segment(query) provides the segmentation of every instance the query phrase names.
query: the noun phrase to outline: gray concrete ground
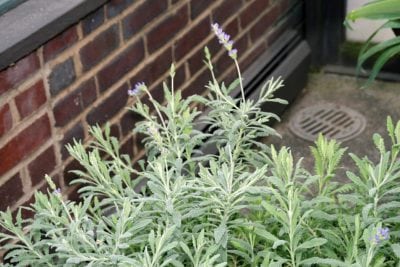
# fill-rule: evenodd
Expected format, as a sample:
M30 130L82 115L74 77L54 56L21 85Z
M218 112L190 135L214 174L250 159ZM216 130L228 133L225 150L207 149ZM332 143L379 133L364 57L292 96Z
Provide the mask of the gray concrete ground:
M298 111L304 108L317 103L335 103L346 106L357 111L361 114L365 116L367 123L364 131L353 139L343 142L342 145L348 148L347 152L350 152L362 157L367 156L375 162L379 159L378 154L372 141L372 134L377 133L387 136L386 131L386 118L390 115L394 121L400 120L400 83L395 83L376 81L369 89L360 89L361 81L357 81L355 77L330 74L309 74L309 79L308 84L293 103L291 103L283 115L281 122L274 125L274 128L281 134L282 138L270 137L265 139L265 142L278 146L289 146L296 160L304 156L303 166L310 170L312 169L313 163L309 147L313 142L303 140L292 133L289 128L289 121ZM338 173L338 180L345 181L344 172L355 167L350 157L347 155L342 159L341 169Z

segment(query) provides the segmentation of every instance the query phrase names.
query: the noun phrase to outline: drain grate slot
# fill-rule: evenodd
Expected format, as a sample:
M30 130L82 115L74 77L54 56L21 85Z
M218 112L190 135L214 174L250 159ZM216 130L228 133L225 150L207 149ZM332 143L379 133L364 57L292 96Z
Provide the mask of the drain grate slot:
M366 123L366 118L356 111L344 106L330 103L323 104L320 104L302 109L293 116L289 123L289 127L294 134L306 140L313 141L317 138L320 133L331 139L336 139L340 141L346 141L352 139L364 130Z
M332 121L332 123L336 125L340 125L350 119L351 118L349 118L344 115L340 116L342 117L339 117Z
M331 114L333 111L329 110L327 112L321 111L323 112L319 111L315 112L318 114L320 114L319 118L322 119Z
M319 126L313 129L311 133L314 135L319 133L326 128L326 125L320 124Z
M305 127L303 128L309 131L313 130L314 128L319 126L321 124L317 121L313 121L312 123Z

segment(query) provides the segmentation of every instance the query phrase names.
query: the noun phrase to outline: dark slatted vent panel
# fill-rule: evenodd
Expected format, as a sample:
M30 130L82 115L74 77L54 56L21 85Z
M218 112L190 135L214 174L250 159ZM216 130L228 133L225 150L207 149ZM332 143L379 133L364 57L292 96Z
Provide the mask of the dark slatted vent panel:
M352 139L364 130L366 123L366 118L356 111L344 106L328 103L319 104L302 109L292 117L289 124L291 131L296 135L306 140L313 141L317 138L320 133L330 139L335 139L339 141L346 141Z

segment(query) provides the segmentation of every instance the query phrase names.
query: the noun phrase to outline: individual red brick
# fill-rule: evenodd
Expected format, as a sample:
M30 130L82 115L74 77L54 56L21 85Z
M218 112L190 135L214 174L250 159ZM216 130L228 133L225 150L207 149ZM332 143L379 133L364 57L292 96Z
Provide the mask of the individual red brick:
M213 19L215 23L219 23L221 25L229 18L230 18L236 15L238 11L241 7L242 6L241 1L236 1L234 5L231 0L225 0L217 7L212 11Z
M125 83L116 90L110 96L97 106L93 107L91 111L87 116L87 121L89 125L100 124L104 123L115 115L125 107L128 98L127 93L128 87Z
M63 160L67 158L68 158L69 154L67 149L66 146L67 144L71 144L72 146L74 138L76 141L83 140L85 137L83 127L81 123L80 122L76 124L66 132L65 132L60 144L61 148L61 152L62 158Z
M119 126L118 124L114 124L110 126L110 136L115 137L118 139L120 139L120 131Z
M152 92L153 97L158 101L164 101L164 92L163 83L165 82L170 90L171 90L171 79L169 75L163 81L159 82L157 86L153 89L151 90ZM185 66L181 64L175 71L174 83L174 87L175 91L176 91L180 90L182 85L186 80ZM143 103L150 104L150 102L148 102L147 97L146 95L143 95L145 99ZM131 80L132 84L135 81Z
M92 103L96 100L96 86L93 78L82 83L77 89L67 96L59 101L55 106L53 110L56 123L56 126L64 126L77 116L83 111Z
M183 90L182 95L185 98L195 94L201 95L206 89L206 87L205 87L210 79L210 75L208 71L208 69L206 69L202 71L197 78L193 81Z
M249 34L246 34L242 36L235 42L235 48L237 48L240 53L238 51L238 56L240 59L241 55L244 55L248 49L251 49L251 46L249 46L249 38L250 40Z
M13 124L12 120L12 116L9 105L7 104L4 105L4 106L0 108L0 138L12 128Z
M80 56L84 72L88 70L99 63L103 59L112 53L119 45L119 40L118 25L114 24L109 28L98 35L91 41L83 47L80 51Z
M233 20L227 24L224 28L226 32L226 33L230 35L232 40L235 42L236 42L236 37L239 33L239 20L237 19L235 19Z
M70 186L70 191L68 193L68 197L67 195L68 200L76 202L80 202L82 200L80 196L79 192L78 192L81 187L82 186L76 185L72 185L74 186Z
M159 82L150 92L154 100L159 103L163 103L165 98L163 88L162 82ZM148 106L150 110L150 112L153 112L154 110L154 106L151 102L147 94L143 94L141 98L142 103Z
M124 137L128 134L131 133L135 126L135 124L143 119L140 115L134 112L130 111L127 111L122 117L120 121L120 124L122 132L123 137Z
M214 64L214 70L217 75L218 76L222 75L228 68L232 66L233 62L231 58L229 57L227 53L223 53Z
M170 47L163 52L146 65L144 68L140 70L139 74L135 75L137 76L131 80L131 84L135 84L139 81L143 82L149 87L157 80L169 70L172 62L172 53Z
M147 137L143 134L138 133L136 134L135 135L135 145L136 153L139 153L145 149L144 139Z
M70 183L74 180L80 178L79 176L72 172L73 171L77 170L84 171L84 167L76 160L75 159L73 160L67 164L63 171L63 173L64 181L65 185L70 186Z
M199 1L195 0L196 1L190 1L190 9L191 19L193 20L203 12L209 8L215 1L213 0L203 0Z
M118 151L122 154L126 154L133 158L133 153L134 153L133 149L134 147L133 138L131 137L122 144L121 143L120 151Z
M175 74L174 80L174 84L175 90L180 89L180 88L184 83L186 80L186 75L185 66L183 65L179 67L178 67Z
M196 53L191 56L188 60L188 64L190 73L190 77L193 76L205 66L205 63L202 61L206 59L205 58L204 49L200 49L196 51Z
M81 84L77 89L75 92L78 92L81 98L80 100L81 102L81 106L84 108L88 107L91 104L96 100L97 94L96 89L96 85L94 79L95 78L91 78L87 80L81 83Z
M51 72L48 77L48 81L51 95L56 95L58 94L72 84L76 79L76 75L74 63L72 56L64 61L54 66Z
M251 65L260 55L266 51L267 46L265 42L262 42L256 46L253 46L252 49L251 53L249 54L245 57L242 58L244 59L240 61L240 64L241 68L245 69Z
M47 149L34 159L28 166L28 170L31 178L32 183L32 187L38 184L44 180L44 175L49 174L55 169L56 165L56 159L54 151L54 147L50 147Z
M82 27L83 33L85 36L89 34L99 27L101 25L102 25L105 19L104 12L104 6L101 6L101 7L88 15L82 20Z
M204 48L199 48L188 60L190 73L192 77L193 76L205 66L204 62L205 58ZM211 54L211 57L214 58L217 53L222 49L223 49L216 39L212 38L206 45L209 50Z
M23 187L19 172L17 174L12 177L0 186L0 194L1 198L0 205L0 211L4 211L9 207L15 204L23 195Z
M270 1L268 0L255 0L240 13L240 19L241 25L243 29L247 27L247 26L258 18L258 16L270 6Z
M250 32L250 36L252 41L254 42L262 36L266 31L270 29L270 28L274 23L278 17L279 15L279 5L276 5L272 8L258 20L256 24L251 27Z
M123 33L126 40L130 38L136 34L148 23L156 18L164 12L168 7L168 0L147 0L135 9L123 19Z
M175 61L179 61L186 55L195 47L200 43L207 38L210 33L210 21L208 17L207 17L195 25L191 26L190 30L183 36L178 40L174 48L175 54Z
M151 93L155 101L159 103L164 103L165 101L165 97L163 87L163 82L161 82L151 90ZM144 101L143 101L144 103L146 102Z
M99 83L99 88L101 92L106 90L136 66L144 57L144 50L143 41L141 38L140 40L131 45L116 57L100 71L97 75Z
M151 54L171 40L174 36L186 26L188 22L188 9L187 5L182 6L176 13L169 16L164 19L149 32L147 36L147 42L148 50Z
M0 71L0 95L5 92L12 88L13 88L19 84L40 68L40 64L38 56L34 52L29 55L23 58L17 62L12 66Z
M229 72L223 78L221 77L216 78L221 82L223 82L227 85L230 85L233 81L237 79L237 73L235 68L231 68ZM239 97L239 95L236 96ZM239 93L238 91L237 93ZM246 88L245 89L246 91Z
M63 51L70 47L78 41L79 37L78 38L77 27L73 26L68 29L52 39L46 43L43 47L43 53L44 61L46 62L54 58Z
M280 14L284 15L283 14L288 11L291 5L291 3L292 5L294 1L284 0L282 0L279 5L280 13Z
M4 174L20 162L20 161L28 156L50 138L51 138L51 134L50 123L47 115L44 115L38 119L13 138L6 144L0 149L0 157L1 161L0 168L0 176Z
M16 96L15 101L18 111L22 119L23 118L24 118L31 114L38 109L45 103L47 99L45 91L44 84L42 80L41 80L37 82L32 86L23 92Z

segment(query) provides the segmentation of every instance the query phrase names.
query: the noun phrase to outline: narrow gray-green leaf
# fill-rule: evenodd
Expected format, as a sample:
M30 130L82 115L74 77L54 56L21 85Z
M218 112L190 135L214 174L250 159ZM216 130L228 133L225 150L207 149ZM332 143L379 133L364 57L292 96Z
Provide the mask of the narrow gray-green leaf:
M324 244L328 241L327 240L323 238L316 238L309 240L305 242L298 246L296 250L308 249L311 248L323 245Z

